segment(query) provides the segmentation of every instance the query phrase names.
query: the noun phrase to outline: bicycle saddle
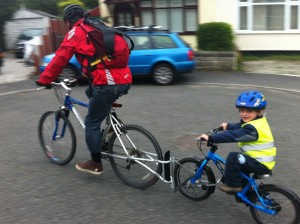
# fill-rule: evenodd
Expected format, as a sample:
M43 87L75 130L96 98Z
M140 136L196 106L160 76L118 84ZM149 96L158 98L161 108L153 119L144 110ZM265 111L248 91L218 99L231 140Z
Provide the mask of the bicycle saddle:
M261 179L268 178L272 176L272 171L268 172L270 173L262 174L257 175L259 174L255 174L252 176L256 179Z

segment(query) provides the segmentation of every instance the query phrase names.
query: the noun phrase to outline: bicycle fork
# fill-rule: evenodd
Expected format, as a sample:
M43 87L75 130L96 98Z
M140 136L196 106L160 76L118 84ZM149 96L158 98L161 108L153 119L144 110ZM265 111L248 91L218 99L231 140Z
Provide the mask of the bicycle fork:
M59 124L61 119L61 115L63 112L67 119L69 115L69 110L67 110L63 108L59 108L55 113L55 125L52 136L52 140L55 141L58 139L63 138L65 133L66 127L66 122L63 123L62 128L63 129L59 130ZM58 132L58 131L60 131L59 135Z

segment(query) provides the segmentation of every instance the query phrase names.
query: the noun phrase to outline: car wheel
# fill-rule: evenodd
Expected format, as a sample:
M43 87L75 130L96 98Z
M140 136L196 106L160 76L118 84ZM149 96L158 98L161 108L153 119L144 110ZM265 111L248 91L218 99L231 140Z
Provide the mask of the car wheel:
M56 81L59 82L63 81L64 79L75 80L73 79L78 79L78 72L76 68L71 65L68 65L64 67L64 68L57 78Z
M175 77L174 70L171 65L170 65L166 63L161 63L157 65L156 65L153 70L152 76L155 83L159 85L168 85L172 83Z

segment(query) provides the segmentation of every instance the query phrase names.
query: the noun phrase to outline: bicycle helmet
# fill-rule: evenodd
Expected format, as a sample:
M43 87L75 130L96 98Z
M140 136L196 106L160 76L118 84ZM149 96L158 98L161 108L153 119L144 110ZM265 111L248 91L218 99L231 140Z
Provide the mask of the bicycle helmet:
M79 6L74 4L72 4L68 6L64 9L63 15L63 19L65 22L67 21L71 23L72 24L76 23L79 19L83 18L85 14L85 10Z
M253 90L248 90L250 91L245 91L241 93L238 97L236 101L236 107L239 108L247 108L255 110L263 110L266 108L267 102L264 96L261 92Z

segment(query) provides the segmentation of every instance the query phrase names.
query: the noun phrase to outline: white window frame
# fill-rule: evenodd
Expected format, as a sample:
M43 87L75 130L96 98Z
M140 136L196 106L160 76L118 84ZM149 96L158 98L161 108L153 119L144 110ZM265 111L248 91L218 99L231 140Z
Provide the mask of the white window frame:
M300 0L283 0L280 2L273 2L255 3L254 0L247 0L247 2L240 2L240 0L237 0L237 14L238 18L237 23L237 33L300 33ZM284 7L284 21L283 30L278 30L274 31L264 30L256 31L258 30L253 30L253 7L257 5L283 5ZM241 23L240 16L240 7L247 7L247 29L245 30L240 30L240 21ZM291 6L298 6L297 24L298 28L296 29L291 29Z

